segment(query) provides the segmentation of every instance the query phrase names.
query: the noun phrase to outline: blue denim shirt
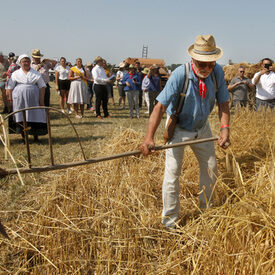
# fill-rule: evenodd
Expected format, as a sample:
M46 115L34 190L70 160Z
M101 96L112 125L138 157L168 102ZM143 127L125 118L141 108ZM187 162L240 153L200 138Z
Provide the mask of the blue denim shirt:
M148 88L148 91L160 92L161 91L160 82L160 76L152 76L150 80L150 84Z
M189 80L189 83L183 108L179 116L179 123L180 127L189 131L196 131L202 128L205 124L215 104L215 99L220 104L225 103L230 98L224 78L224 73L220 65L216 64L212 73L215 73L218 89L216 93L213 81L211 75L206 78L205 82L207 89L206 97L203 99L199 92L199 82L191 68L188 76ZM167 113L170 115L176 112L179 96L183 89L185 70L185 66L183 65L174 70L164 88L157 98L160 103L167 107Z
M124 88L125 91L134 90L140 90L140 86L141 84L140 78L138 74L134 74L132 80L131 78L129 74L130 73L126 73L123 77L122 81L121 81L123 85L126 85ZM126 83L127 81L130 85L130 87L127 86ZM133 80L135 80L137 84L134 84Z

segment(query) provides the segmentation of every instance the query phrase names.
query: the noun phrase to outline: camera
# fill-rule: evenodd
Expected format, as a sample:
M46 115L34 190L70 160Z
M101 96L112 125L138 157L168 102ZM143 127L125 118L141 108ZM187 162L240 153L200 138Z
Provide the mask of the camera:
M269 70L271 69L269 68L273 65L269 64L264 64L264 67Z

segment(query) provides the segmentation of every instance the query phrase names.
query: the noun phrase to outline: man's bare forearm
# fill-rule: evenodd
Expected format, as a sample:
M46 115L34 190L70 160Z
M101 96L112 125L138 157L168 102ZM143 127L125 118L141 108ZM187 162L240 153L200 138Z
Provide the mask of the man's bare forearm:
M221 122L221 125L229 125L230 119L230 113L229 106L229 102L224 102L226 103L218 104L219 112L219 118Z
M149 119L147 130L146 134L145 139L150 139L150 140L154 138L154 135L161 121L163 115L166 111L166 107L160 103L158 102L153 111Z

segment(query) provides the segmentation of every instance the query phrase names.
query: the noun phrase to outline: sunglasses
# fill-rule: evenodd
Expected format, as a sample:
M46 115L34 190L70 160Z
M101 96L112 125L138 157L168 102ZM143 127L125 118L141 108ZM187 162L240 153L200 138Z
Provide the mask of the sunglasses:
M197 67L199 67L203 69L204 68L208 67L209 69L213 69L215 67L216 63L215 61L213 62L202 62L195 60L194 60Z
M246 71L239 71L240 73L244 73Z

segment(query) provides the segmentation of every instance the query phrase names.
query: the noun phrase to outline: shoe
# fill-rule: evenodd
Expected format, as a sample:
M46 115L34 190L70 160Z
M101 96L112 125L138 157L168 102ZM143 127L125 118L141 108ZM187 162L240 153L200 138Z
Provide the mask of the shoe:
M81 119L83 117L81 115L77 115L75 116L77 119Z
M94 111L94 108L92 107L88 109L91 111Z
M64 114L65 114L65 110L63 109L60 111Z
M140 119L140 116L137 116L137 119Z
M149 111L146 111L145 114L149 114Z
M68 114L72 114L72 111L70 110L68 110Z
M119 110L123 109L123 107L119 106L118 107Z
M103 119L102 116L98 115L97 117L96 115L96 118L101 119Z
M113 118L109 115L104 118Z

